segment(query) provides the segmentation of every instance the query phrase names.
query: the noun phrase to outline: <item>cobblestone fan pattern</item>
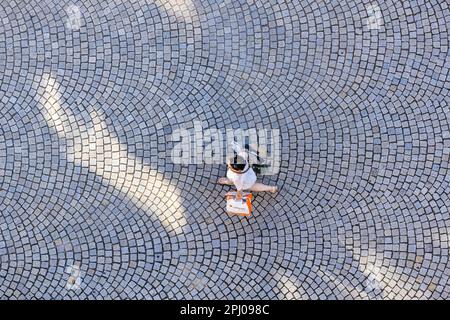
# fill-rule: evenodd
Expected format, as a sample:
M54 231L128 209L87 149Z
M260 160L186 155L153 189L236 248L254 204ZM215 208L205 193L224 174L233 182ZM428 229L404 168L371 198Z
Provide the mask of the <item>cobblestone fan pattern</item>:
M449 244L449 156L450 152L449 109L449 2L445 0L396 1L336 0L82 0L9 0L0 2L0 299L48 298L229 299L372 299L449 298ZM215 183L226 171L225 165L175 165L168 156L174 145L169 136L177 128L190 126L197 120L212 128L278 128L282 135L282 160L279 174L262 178L262 182L279 185L279 194L256 194L254 215L250 218L228 217L224 210L224 194L230 189Z

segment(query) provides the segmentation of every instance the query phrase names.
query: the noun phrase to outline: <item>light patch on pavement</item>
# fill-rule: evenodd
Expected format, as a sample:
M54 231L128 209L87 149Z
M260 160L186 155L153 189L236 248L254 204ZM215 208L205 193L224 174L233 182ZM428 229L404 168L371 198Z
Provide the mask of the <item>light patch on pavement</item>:
M155 0L155 3L159 6L160 6L164 7L166 11L173 14L178 18L185 20L185 22L192 22L192 14L195 10L195 6L192 0Z
M70 275L66 283L66 289L69 290L77 290L81 288L82 280L82 276L79 265L71 265L73 266L68 266L66 269L66 273L70 274Z
M384 286L382 283L383 277L383 276L380 271L380 268L377 267L373 264L369 262L364 266L361 266L362 271L365 276L366 276L365 285L365 290L367 293L371 292L375 290L383 290Z
M76 5L73 4L66 7L65 10L67 17L65 23L65 25L67 29L75 31L76 30L80 30L82 25L82 14L80 8Z
M286 270L284 268L280 268L274 276L274 278L277 282L277 286L280 291L282 297L289 299L299 299L308 295L306 293L296 278L288 275Z
M179 234L183 232L183 228L187 223L181 201L180 193L177 187L171 184L161 173L128 154L126 145L121 143L115 133L110 131L101 115L91 108L90 113L90 128L87 127L85 120L77 119L68 107L62 108L61 103L61 94L59 90L59 85L51 74L44 74L41 80L41 86L44 90L38 101L43 105L43 115L49 126L55 130L59 138L67 141L67 159L79 166L88 167L90 171L100 176L117 189L125 194L141 209L148 213L153 212L168 232Z
M379 30L380 28L383 24L383 17L382 12L380 8L377 3L372 3L366 7L366 12L367 10L368 17L366 21L367 28L370 30Z

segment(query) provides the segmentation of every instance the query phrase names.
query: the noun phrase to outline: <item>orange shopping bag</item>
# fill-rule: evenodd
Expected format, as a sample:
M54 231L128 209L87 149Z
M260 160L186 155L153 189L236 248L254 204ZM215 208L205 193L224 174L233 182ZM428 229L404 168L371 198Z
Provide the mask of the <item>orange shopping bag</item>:
M251 202L252 198L252 194L250 193L243 193L242 198L241 200L237 200L236 197L237 193L233 191L227 193L225 197L227 202L226 209L228 214L232 215L236 215L243 216L247 217L251 215L252 207Z

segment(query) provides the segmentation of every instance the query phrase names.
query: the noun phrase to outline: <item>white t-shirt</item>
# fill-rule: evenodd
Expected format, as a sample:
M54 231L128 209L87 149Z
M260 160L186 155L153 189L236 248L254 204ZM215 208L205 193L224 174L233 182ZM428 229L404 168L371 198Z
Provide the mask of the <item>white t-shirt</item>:
M256 175L252 168L249 168L245 173L239 174L234 172L229 169L227 171L227 178L231 180L239 191L246 190L248 190L255 184L256 180ZM249 166L248 162L245 167L244 172Z

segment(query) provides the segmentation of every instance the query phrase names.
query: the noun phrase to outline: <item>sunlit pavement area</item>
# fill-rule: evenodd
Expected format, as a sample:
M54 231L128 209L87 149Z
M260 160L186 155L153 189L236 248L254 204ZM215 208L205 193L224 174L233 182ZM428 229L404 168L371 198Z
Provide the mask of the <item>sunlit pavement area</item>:
M0 299L56 298L61 299L182 299L422 299L449 298L450 193L449 3L445 0L397 1L301 0L120 0L110 1L12 0L0 3ZM225 175L226 165L173 164L169 156L174 144L169 137L176 128L190 128L195 120L210 128L278 128L283 138L280 173L262 178L262 182L279 186L279 194L256 194L251 218L230 217L226 214L224 196L230 188L215 184L218 178Z

